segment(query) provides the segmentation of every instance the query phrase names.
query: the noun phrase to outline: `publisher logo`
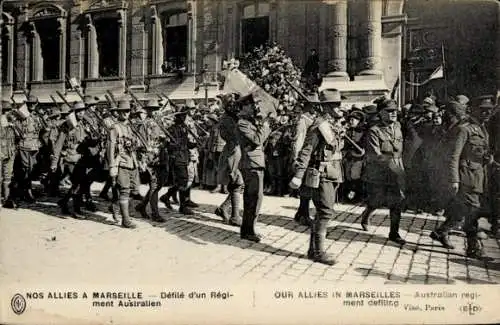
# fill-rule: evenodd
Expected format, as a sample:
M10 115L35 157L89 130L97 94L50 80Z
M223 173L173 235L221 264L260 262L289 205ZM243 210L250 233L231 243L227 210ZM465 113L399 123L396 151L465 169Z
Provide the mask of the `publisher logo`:
M26 307L26 301L24 297L20 294L16 294L12 297L11 301L11 305L12 309L15 314L20 315L25 311Z
M472 316L477 314L482 311L482 307L473 303L467 303L469 304L462 305L460 308L461 311L466 314L470 316Z

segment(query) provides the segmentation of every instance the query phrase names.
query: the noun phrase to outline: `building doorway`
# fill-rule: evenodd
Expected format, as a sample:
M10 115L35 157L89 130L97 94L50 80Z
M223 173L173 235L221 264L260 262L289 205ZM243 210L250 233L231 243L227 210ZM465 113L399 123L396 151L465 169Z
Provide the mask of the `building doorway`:
M251 51L255 48L265 45L269 42L270 34L269 3L257 1L244 7L242 11L241 28L241 50L243 54Z

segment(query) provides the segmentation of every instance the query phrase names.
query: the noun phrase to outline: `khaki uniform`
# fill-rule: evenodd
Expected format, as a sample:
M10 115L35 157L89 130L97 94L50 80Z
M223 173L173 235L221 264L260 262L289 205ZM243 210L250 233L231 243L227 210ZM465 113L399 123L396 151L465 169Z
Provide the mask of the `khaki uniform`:
M15 136L14 125L8 121L5 114L0 117L1 121L0 134L0 182L1 184L0 193L4 198L4 202L11 199L10 194L10 187L11 181L13 174L14 162L16 151Z

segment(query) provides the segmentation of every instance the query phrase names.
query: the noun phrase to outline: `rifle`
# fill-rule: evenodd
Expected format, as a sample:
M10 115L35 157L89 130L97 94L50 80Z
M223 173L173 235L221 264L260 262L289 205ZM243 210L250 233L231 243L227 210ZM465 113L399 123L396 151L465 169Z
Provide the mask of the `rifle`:
M355 149L359 151L359 153L364 154L365 152L354 140L345 134L343 134L342 137L346 139ZM294 91L305 101L309 103L310 103L309 99L298 89L288 80L285 80ZM321 106L321 104L318 104L318 106Z
M152 119L155 123L162 131L173 143L177 143L175 139L166 128L165 128L163 124L157 121L157 119L153 118ZM141 108L144 106L130 89L131 88L127 88L127 91L131 96L136 104L140 106Z

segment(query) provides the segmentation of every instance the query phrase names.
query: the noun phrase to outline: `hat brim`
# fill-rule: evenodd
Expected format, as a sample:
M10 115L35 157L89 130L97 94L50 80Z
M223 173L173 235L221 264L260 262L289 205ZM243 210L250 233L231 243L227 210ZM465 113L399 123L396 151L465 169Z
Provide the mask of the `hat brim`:
M495 109L495 106L491 104L487 104L485 105L479 105L479 108L482 109Z
M145 110L158 110L162 107L158 106L147 106L143 107Z

